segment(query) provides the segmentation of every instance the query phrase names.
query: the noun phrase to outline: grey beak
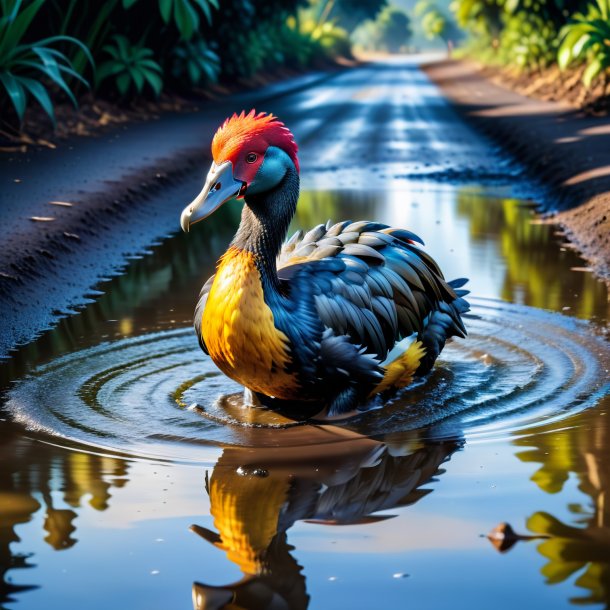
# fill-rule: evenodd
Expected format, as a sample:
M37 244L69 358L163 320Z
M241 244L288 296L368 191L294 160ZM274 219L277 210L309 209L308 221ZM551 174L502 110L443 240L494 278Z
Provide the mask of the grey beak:
M182 230L188 233L190 226L210 215L224 203L236 197L245 186L243 182L234 179L231 160L218 164L212 163L202 190L199 194L182 212L180 222Z

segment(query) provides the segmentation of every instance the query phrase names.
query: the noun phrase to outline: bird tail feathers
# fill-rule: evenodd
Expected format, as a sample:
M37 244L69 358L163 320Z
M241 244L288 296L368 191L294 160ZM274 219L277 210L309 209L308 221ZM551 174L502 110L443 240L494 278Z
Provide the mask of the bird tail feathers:
M371 391L371 396L393 389L394 390L400 389L405 387L411 383L416 372L425 353L425 349L421 341L416 340L411 343L408 349L394 359L386 365L383 365L384 371L384 376L380 383Z
M454 336L466 337L466 330L461 316L470 310L470 306L464 297L470 292L461 288L469 281L464 278L458 278L447 283L454 291L456 298L451 302L442 301L438 302L437 307L429 316L424 328L419 337L425 349L425 353L416 372L416 376L422 376L429 372L448 339Z

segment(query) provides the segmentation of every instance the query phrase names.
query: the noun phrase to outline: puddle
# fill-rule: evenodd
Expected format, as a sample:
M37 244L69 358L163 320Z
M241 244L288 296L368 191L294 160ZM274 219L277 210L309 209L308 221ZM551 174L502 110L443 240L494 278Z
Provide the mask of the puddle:
M214 459L205 447L225 445L259 445L267 433L258 434L254 428L244 433L243 427L259 428L274 425L260 420L266 411L241 406L241 386L222 375L209 359L202 355L191 328L158 332L107 343L70 354L36 369L8 393L7 408L13 420L30 430L51 435L98 449L110 450L137 457L209 463ZM523 426L558 421L596 402L604 391L603 359L610 354L606 344L583 323L531 308L475 298L471 301L473 317L467 322L468 340L451 342L429 377L377 409L342 425L367 436L418 430L441 422L446 436L464 435L469 441L481 436L517 434ZM233 413L217 405L232 395L239 401ZM272 441L282 443L282 430L275 430Z
M101 285L103 296L18 353L0 369L6 406L0 428L0 603L8 608L71 607L181 608L268 607L273 599L287 608L378 607L379 601L400 607L408 597L416 606L469 608L488 603L501 607L566 607L581 588L596 603L610 603L608 509L603 500L609 486L608 370L610 355L605 329L609 315L606 289L589 274L571 270L583 262L561 243L552 226L533 224L531 205L508 197L504 186L453 187L420 183L396 192L305 191L294 226L308 226L330 218L372 218L420 233L448 278L469 276L473 317L468 320L469 338L448 345L432 375L376 411L342 425L278 427L254 414L249 426L241 425L239 411L218 407L218 397L238 393L238 386L220 375L199 349L189 324L199 287L213 270L213 262L230 240L236 211L228 209L211 231L203 222L190 236L178 235L131 264L126 274ZM481 536L505 520L524 533L550 535L550 539L519 544L502 556ZM457 596L466 562L482 583ZM502 588L509 578L520 586Z

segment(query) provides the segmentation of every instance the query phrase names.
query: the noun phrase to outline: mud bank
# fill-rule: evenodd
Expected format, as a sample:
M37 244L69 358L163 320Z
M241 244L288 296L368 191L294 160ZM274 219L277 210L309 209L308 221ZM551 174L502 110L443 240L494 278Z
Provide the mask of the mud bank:
M542 210L555 222L561 225L567 238L582 254L599 276L610 284L610 117L596 117L586 116L568 105L557 102L543 101L526 97L492 83L479 73L476 66L467 62L448 60L426 64L422 67L430 78L454 104L457 110L474 125L513 154L518 161L531 172L532 176L551 190Z

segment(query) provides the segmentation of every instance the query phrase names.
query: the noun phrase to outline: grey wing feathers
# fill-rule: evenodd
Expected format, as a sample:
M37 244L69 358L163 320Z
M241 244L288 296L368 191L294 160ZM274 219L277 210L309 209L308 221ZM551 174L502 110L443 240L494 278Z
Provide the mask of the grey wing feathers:
M200 346L205 353L209 355L209 353L202 337L201 324L202 317L210 290L214 281L215 275L212 275L205 283L200 292L199 299L196 306L194 316L194 326Z
M294 299L299 299L299 291L313 293L316 311L324 325L338 334L348 334L365 352L383 360L396 341L416 333L428 351L426 365L420 369L423 374L429 361L433 362L449 337L454 335L465 336L465 330L460 315L469 309L463 297L467 292L460 289L466 281L446 282L436 262L414 242L423 243L414 233L401 229L395 229L379 223L365 221L347 222L319 225L307 233L297 232L284 246L278 258L278 275L289 282L295 290Z

